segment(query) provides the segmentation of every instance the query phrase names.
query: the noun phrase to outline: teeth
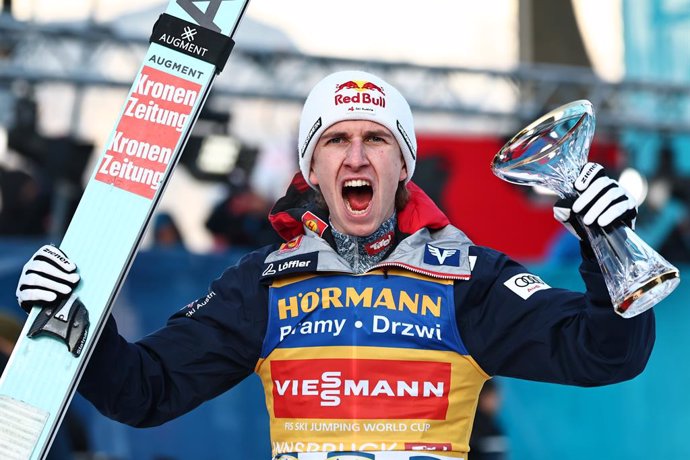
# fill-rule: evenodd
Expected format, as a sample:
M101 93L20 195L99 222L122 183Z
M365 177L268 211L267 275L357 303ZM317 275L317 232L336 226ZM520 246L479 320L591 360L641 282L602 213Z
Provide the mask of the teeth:
M345 188L346 187L354 187L371 186L370 182L366 180L359 179L357 180L349 180L344 183Z
M350 204L346 201L345 200L345 204L349 212L350 212L355 215L360 215L364 214L367 210L366 209L362 210L353 210L350 206Z

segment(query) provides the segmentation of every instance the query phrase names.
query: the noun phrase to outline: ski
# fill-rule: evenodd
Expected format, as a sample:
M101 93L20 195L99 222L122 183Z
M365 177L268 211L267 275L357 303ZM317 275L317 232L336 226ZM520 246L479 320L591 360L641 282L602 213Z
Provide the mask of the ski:
M78 267L82 280L72 296L55 309L33 308L0 380L0 457L4 460L44 459L47 454L119 291L126 277L150 220L218 73L222 71L234 43L232 38L247 7L248 0L171 0L154 26L150 45L123 106L61 243L60 247Z

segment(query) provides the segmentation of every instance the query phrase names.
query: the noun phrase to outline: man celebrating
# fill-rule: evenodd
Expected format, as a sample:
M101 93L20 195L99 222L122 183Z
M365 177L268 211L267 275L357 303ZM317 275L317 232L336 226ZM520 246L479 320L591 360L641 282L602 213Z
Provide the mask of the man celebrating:
M473 244L412 181L417 154L413 120L409 105L396 89L373 74L347 70L329 75L315 86L305 102L300 124L298 153L300 169L285 196L276 203L269 219L286 243L253 251L211 283L210 292L173 315L162 329L132 344L119 337L115 322L110 318L78 389L105 415L133 426L159 425L230 389L254 371L262 378L270 420L273 454L275 459L362 459L395 460L466 458L476 402L484 381L495 375L581 386L603 385L630 379L644 369L654 343L654 317L651 310L626 321L614 313L600 270L584 241L580 271L586 286L585 294L555 288L499 252ZM635 203L617 183L602 175L590 183L600 191L586 194L557 212L557 218L571 226L573 213L585 215L587 224L604 226L635 219ZM79 277L39 251L24 268L16 294L22 307L51 304L69 296Z

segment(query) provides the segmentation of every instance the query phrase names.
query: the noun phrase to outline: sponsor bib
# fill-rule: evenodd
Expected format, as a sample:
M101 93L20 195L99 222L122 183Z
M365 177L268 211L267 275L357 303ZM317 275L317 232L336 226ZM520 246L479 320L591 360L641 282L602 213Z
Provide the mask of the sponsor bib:
M457 331L452 281L429 278L391 269L385 277L380 271L358 276L346 275L292 277L273 284L270 291L269 321L261 357L256 369L263 382L270 417L273 455L321 452L328 453L388 451L403 453L428 450L446 452L453 458L463 457L467 451L476 398L487 377L467 353Z

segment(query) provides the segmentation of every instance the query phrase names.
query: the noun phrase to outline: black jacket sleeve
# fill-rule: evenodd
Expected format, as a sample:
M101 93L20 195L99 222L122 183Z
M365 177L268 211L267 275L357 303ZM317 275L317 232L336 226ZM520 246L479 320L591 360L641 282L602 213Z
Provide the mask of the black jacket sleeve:
M470 253L477 258L470 282L456 282L456 305L458 325L465 347L487 374L581 386L593 386L609 384L631 379L644 369L651 353L655 338L654 312L650 310L633 318L625 319L614 313L602 275L595 261L583 260L579 270L587 288L585 294L553 287L536 291L524 299L504 284L517 274L530 274L528 269L500 253L483 247L471 247Z
M95 349L78 390L105 415L120 422L139 427L155 426L177 417L231 388L253 372L260 353L267 322L267 288L259 284L260 268L269 248L246 255L236 266L225 271L220 278L212 282L208 294L183 308L169 319L166 326L134 343L129 343L118 334L115 321L110 318Z

